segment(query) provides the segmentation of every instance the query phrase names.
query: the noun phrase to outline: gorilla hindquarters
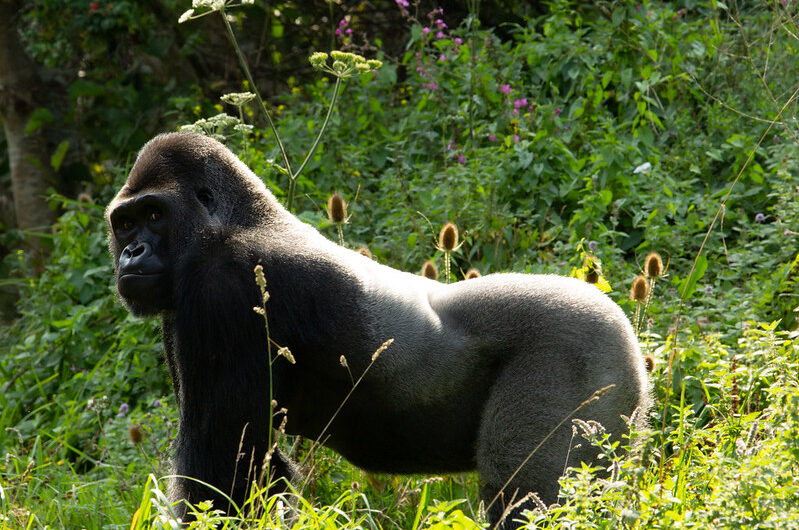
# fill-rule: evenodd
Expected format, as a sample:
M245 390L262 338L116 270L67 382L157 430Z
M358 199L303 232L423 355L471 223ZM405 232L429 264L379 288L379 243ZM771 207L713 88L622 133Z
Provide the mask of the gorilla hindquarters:
M579 410L579 418L599 421L618 439L627 427L621 417L647 405L647 377L632 329L621 309L595 288L577 280L554 276L495 274L449 286L386 267L331 242L285 210L260 180L223 145L203 136L177 133L158 136L143 147L124 187L108 207L109 241L121 300L135 314L159 314L162 318L165 350L180 411L174 472L214 485L241 506L251 478L267 452L270 406L267 337L263 319L252 310L262 302L252 274L255 265L262 264L270 296L266 309L271 341L292 350L296 365L279 358L272 367L275 401L288 410L286 432L316 439L352 387L349 373L338 363L342 353L356 378L368 367L373 352L390 337L395 343L377 360L325 433L326 444L365 469L397 473L442 473L477 469L487 503L500 492L504 503L534 490L547 503L557 501L558 479L565 466L593 460L595 453L587 442L573 448L568 424L558 429L499 492L529 454L569 412L600 388L615 385L603 398ZM212 498L218 508L227 504L224 498L195 481L177 478L172 485L172 499L194 502ZM282 454L272 457L280 477L294 478L296 468ZM495 523L502 513L501 503L494 503L488 517Z

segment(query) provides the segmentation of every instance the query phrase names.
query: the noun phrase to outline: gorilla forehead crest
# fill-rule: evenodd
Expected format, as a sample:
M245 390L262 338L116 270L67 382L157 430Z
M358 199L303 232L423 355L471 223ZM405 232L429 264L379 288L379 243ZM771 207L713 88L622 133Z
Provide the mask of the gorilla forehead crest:
M505 506L533 491L548 505L558 500L558 479L566 467L596 460L597 450L589 441L574 439L566 419L579 407L579 419L599 421L617 442L628 427L621 415L644 418L649 401L647 376L634 332L622 310L595 287L575 279L548 275L494 274L449 285L393 269L332 242L283 208L255 175L222 144L202 136L176 133L156 137L143 148L124 188L108 207L109 235L120 297L133 313L161 316L164 349L180 411L170 498L195 503L212 498L215 508L229 509L227 494L239 506L243 506L253 480L276 479L269 492L283 490L298 477L296 466L280 451L272 452L270 430L273 401L286 415L285 432L324 442L363 469L394 473L442 473L478 470L491 526L502 523ZM261 264L270 296L265 306L269 335L263 317L252 310L265 305L252 271ZM267 358L270 342L290 349L297 363ZM532 504L519 504L505 520L504 527L515 526L514 517ZM581 406L596 390L614 386L596 402ZM395 341L373 362L372 353L389 338ZM353 377L363 375L362 384L353 390ZM175 512L184 516L187 508L181 502ZM271 476L261 472L266 458ZM343 354L349 368L341 368Z
M155 137L142 147L125 186L121 192L131 196L147 189L171 189L178 184L193 186L204 185L213 186L219 191L229 188L244 187L251 192L266 193L267 191L262 181L230 151L217 141L202 135L191 133L166 133ZM236 182L224 182L232 180Z

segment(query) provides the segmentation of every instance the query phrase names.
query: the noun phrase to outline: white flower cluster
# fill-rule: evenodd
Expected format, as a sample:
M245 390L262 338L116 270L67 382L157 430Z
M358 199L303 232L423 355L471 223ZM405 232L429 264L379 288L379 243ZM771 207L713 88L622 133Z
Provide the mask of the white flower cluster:
M240 120L225 113L221 113L207 119L201 119L196 121L192 124L180 126L179 131L191 132L211 137L219 141L224 141L225 137L221 132L232 126L240 125Z
M227 8L254 4L254 0L192 0L192 8L184 12L179 18L178 22L181 23L198 18L217 11L223 11Z
M255 98L255 94L248 92L241 92L239 93L230 93L223 95L220 99L224 102L232 105L237 107L241 107L245 105L251 101Z

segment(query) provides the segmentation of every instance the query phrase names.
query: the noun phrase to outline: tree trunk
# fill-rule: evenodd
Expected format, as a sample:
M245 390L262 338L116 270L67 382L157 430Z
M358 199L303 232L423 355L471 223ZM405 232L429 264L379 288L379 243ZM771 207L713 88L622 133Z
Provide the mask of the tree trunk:
M44 130L40 127L26 135L25 128L34 110L43 106L44 85L37 72L36 65L28 56L21 42L17 25L20 21L20 1L0 1L0 113L5 133L10 163L12 191L18 229L41 231L46 230L54 219L54 212L49 209L46 197L46 191L54 177L49 161L49 151ZM41 242L36 238L31 238L31 247L37 250L41 250Z

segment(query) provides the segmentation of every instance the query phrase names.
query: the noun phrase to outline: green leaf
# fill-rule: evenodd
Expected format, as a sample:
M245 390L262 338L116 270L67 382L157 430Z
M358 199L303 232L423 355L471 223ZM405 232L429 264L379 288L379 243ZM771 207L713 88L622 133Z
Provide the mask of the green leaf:
M67 140L63 140L65 141L60 142L52 156L50 162L51 166L55 171L59 170L65 156L69 147L70 142Z
M103 86L90 81L76 81L70 85L70 95L73 99L77 99L79 97L92 97L99 96L105 93L105 90Z
M45 125L51 123L55 120L54 116L50 110L46 108L37 108L32 113L25 127L24 132L26 135L34 132Z
M282 38L284 31L284 27L278 19L273 19L271 30L272 36L275 38Z
M708 265L707 259L704 255L700 255L696 261L693 271L690 276L681 282L681 294L683 299L686 300L695 292L697 283L704 275L707 269Z

